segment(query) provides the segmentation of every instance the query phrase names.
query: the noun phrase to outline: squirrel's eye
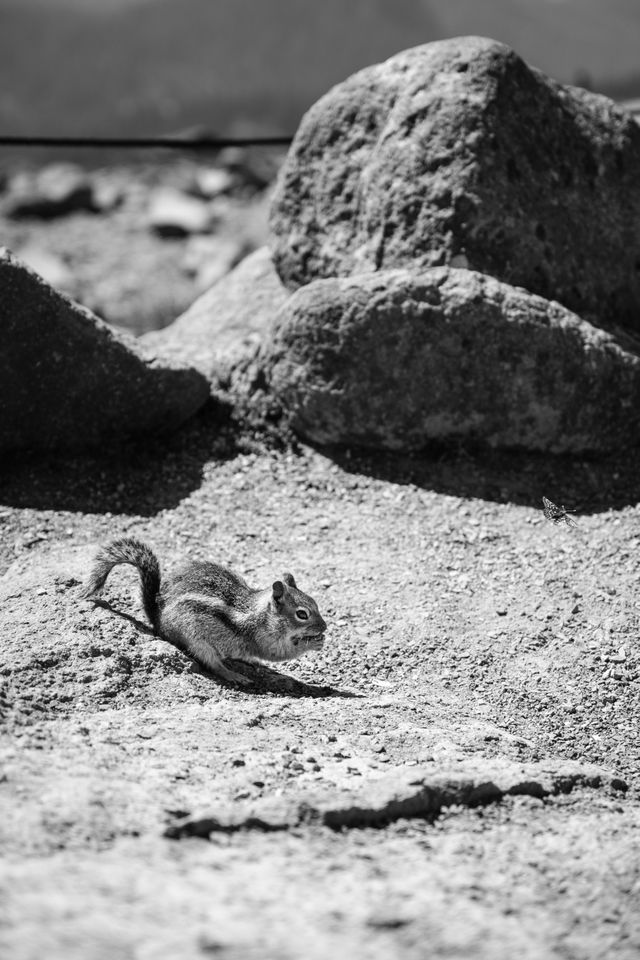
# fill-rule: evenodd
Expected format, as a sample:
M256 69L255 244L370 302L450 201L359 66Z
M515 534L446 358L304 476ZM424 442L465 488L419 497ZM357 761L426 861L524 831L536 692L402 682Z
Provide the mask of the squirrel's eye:
M299 619L303 620L307 620L309 616L308 612L301 608L296 610L296 617Z

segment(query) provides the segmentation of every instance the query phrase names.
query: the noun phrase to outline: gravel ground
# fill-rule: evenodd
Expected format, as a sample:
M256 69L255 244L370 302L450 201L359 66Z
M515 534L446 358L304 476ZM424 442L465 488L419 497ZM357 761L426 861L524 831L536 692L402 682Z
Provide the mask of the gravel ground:
M640 539L636 452L594 462L450 449L407 458L274 445L236 435L212 405L170 442L130 446L114 454L7 463L0 485L0 572L6 572L3 607L5 747L4 888L9 912L4 941L12 957L175 957L424 956L473 957L633 957L640 948L640 793L638 789L640 686L636 547ZM330 627L324 651L280 668L235 663L253 682L245 692L215 682L146 630L132 570L114 573L101 608L77 599L78 574L55 579L56 562L84 569L91 543L124 533L147 539L168 568L183 556L206 556L233 567L260 586L287 568L316 600ZM449 801L439 816L390 817L371 792L378 778L461 771L471 760L490 781L493 764L507 762L535 771L523 793L480 808ZM208 809L217 823L241 808L284 797L308 804L309 790L319 789L379 811L377 828L331 830L304 823L254 830L251 817L237 830L176 842L163 837L166 827ZM573 770L594 763L607 772L600 785L560 778L559 794L540 795L535 770L551 763ZM548 523L541 512L542 494L576 511L577 526Z
M82 543L130 533L149 540L165 562L179 555L208 556L241 571L259 586L279 570L291 568L332 621L332 637L323 653L294 664L290 670L302 679L317 678L332 684L347 681L359 690L412 678L447 688L513 734L535 738L537 746L564 757L610 764L632 780L640 759L640 650L638 643L640 600L635 591L640 522L636 507L623 504L622 480L635 476L635 456L612 463L443 452L428 459L372 458L342 455L340 460L311 450L232 453L228 436L210 440L213 413L207 412L168 447L134 447L121 460L52 459L46 465L17 462L2 479L0 570L21 556L58 542ZM574 528L543 520L541 494L579 510ZM602 500L607 488L617 508L605 509Z

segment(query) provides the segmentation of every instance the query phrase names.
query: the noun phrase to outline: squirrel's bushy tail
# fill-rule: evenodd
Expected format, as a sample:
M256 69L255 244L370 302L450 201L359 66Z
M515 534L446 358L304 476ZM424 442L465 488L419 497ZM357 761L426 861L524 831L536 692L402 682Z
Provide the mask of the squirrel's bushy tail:
M133 538L123 538L112 541L101 547L95 557L92 568L83 590L83 596L89 597L101 590L113 566L121 564L130 564L137 568L140 575L144 610L151 623L155 626L158 614L157 597L160 587L160 567L156 556L147 545Z

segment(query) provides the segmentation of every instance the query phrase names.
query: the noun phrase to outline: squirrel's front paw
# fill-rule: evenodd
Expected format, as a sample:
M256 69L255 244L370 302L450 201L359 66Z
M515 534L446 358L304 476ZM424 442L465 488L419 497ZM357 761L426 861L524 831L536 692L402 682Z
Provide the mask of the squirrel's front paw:
M303 653L314 650L321 650L324 645L324 639L323 635L318 635L314 636L301 638L298 643L298 647L299 653Z

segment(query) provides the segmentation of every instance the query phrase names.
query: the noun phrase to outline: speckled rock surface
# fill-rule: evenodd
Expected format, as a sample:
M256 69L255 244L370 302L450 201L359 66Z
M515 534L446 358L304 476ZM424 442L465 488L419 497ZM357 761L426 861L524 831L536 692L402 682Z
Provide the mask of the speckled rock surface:
M82 448L141 434L170 432L196 412L205 402L209 393L207 381L196 370L170 362L160 362L128 335L118 333L86 309L54 290L4 248L0 254L0 450L50 450L58 448Z
M314 282L296 292L279 315L273 345L266 349L267 378L271 389L290 414L293 427L304 437L323 444L355 444L392 449L419 449L431 440L465 438L499 446L558 452L605 451L637 440L640 435L640 360L632 346L589 324L559 305L472 271L436 267L420 274L399 270Z
M304 117L280 176L271 211L272 249L277 270L290 289L320 278L402 266L464 265L560 302L581 314L595 314L604 323L640 328L640 127L610 100L576 88L563 87L527 65L508 47L487 39L466 36L414 48L354 75L321 98Z

